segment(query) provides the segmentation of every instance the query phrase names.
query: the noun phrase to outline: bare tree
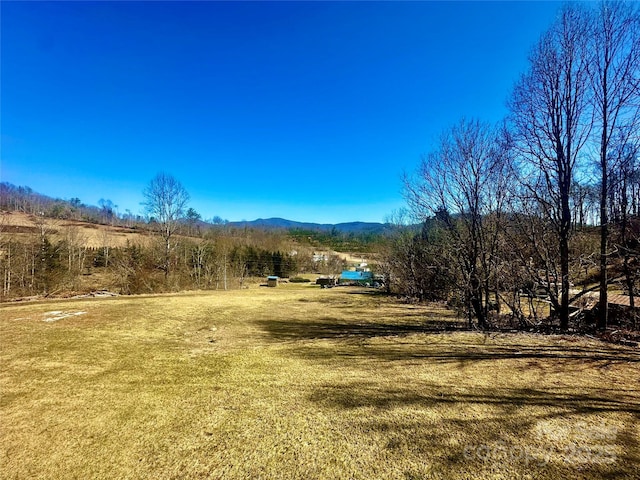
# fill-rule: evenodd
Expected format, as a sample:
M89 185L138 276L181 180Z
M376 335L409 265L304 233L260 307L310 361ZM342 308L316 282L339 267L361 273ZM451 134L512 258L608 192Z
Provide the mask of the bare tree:
M155 223L157 229L163 241L164 248L162 269L166 279L169 275L171 266L171 253L174 246L172 242L181 225L180 221L184 216L186 207L190 198L188 193L181 183L171 175L164 173L158 173L151 181L143 192L145 200L143 204L147 213Z
M67 227L64 231L65 235L64 242L64 246L66 250L67 260L67 273L71 286L74 290L78 288L80 279L85 265L87 250L87 240L86 236L82 234L78 226L75 225Z
M423 159L418 177L404 182L408 200L415 213L424 218L432 215L444 226L450 237L450 244L455 252L452 256L457 264L461 282L459 286L464 292L463 299L469 315L469 323L474 316L480 328L486 328L490 292L495 290L495 258L498 236L498 224L502 214L507 191L505 187L506 173L505 150L501 148L496 130L478 121L463 121L442 136L438 149Z
M0 291L0 300L9 295L12 287L12 253L13 244L11 236L5 233L8 229L6 216L0 214L0 271L2 271L2 288Z
M605 329L608 321L607 276L609 231L608 204L610 183L609 178L610 171L619 169L621 165L610 165L614 139L625 144L632 135L637 134L639 120L640 76L640 23L636 6L628 3L615 1L602 1L591 17L592 39L591 78L595 124L599 138L599 169L601 178L600 207L600 286L598 328Z
M553 226L555 232L560 263L560 302L558 310L562 330L568 328L570 283L569 274L569 243L572 227L570 202L572 185L580 152L590 133L590 119L588 115L588 94L587 17L579 5L570 4L564 7L554 25L542 37L530 56L530 71L524 75L516 86L510 103L514 132L515 146L523 162L520 176L524 179L528 194L541 206L540 210Z
M387 292L397 292L419 301L430 300L448 300L455 284L455 269L451 267L456 263L451 254L446 233L435 219L428 219L424 221L420 229L411 223L406 211L398 211L386 221L392 227L380 249L380 254L378 266L383 274Z
M622 268L624 275L625 288L629 295L630 307L629 312L633 319L633 326L637 329L637 315L635 311L636 297L636 283L640 276L640 230L640 224L638 216L632 214L633 192L640 184L640 160L639 155L640 145L631 145L627 144L617 150L617 155L613 156L618 160L618 167L612 179L612 192L615 199L611 206L619 227L619 233L615 248L622 260Z

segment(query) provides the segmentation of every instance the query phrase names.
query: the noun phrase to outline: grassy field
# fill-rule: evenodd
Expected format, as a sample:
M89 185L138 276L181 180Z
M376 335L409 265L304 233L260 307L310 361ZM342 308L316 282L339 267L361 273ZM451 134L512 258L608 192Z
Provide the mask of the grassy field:
M575 337L492 334L459 331L456 319L440 307L408 305L363 290L342 288L322 290L314 286L289 284L274 289L256 288L238 291L57 301L0 305L0 477L5 478L135 478L168 479L196 478L333 479L637 478L640 465L640 350Z

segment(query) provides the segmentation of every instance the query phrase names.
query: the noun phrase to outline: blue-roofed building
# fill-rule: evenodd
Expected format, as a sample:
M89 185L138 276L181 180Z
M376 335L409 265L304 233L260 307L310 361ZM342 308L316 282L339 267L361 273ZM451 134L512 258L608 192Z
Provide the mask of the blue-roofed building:
M359 283L370 283L373 281L373 277L372 272L368 271L343 271L340 276L340 283L352 283L350 282Z

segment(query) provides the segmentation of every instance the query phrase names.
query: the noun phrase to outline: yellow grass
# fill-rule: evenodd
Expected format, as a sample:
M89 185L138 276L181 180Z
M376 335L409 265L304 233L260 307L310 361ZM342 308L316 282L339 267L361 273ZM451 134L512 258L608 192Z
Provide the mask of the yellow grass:
M490 334L456 331L457 320L440 307L407 305L361 290L290 284L272 288L254 288L240 291L58 301L0 306L1 371L0 378L0 477L5 478L137 478L170 479L193 478L351 478L355 479L486 478L636 478L640 462L640 355L638 350L573 337Z
M53 237L57 240L67 239L70 234L73 240L86 247L92 248L113 247L124 247L128 243L146 245L150 243L150 233L144 231L140 233L128 228L94 224L80 221L45 218L37 218L36 216L17 212L0 212L0 233L4 231L11 234L16 238L38 235L40 228L37 221L43 221L46 232L54 232ZM14 227L24 227L16 233Z

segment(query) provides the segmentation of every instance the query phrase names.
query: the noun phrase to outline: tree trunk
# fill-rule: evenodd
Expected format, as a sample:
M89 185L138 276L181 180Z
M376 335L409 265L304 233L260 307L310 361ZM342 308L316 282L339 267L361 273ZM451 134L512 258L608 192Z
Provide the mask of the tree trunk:
M470 300L473 311L478 323L479 328L484 329L487 327L486 316L483 308L482 301L482 296L481 285L480 281L475 273L472 273L470 281L471 287L470 296Z
M607 269L608 223L607 198L608 200L608 167L607 156L608 134L608 125L607 84L606 69L603 81L603 103L602 112L603 122L600 153L601 173L600 219L600 277L599 300L597 323L597 330L605 330L608 322L608 294L607 290L608 286Z
M560 325L561 330L568 329L569 317L570 284L569 279L569 259L570 255L569 248L569 241L571 225L571 218L569 202L569 180L560 186L561 190L562 216L559 244L560 250L561 290L560 309L559 311Z

